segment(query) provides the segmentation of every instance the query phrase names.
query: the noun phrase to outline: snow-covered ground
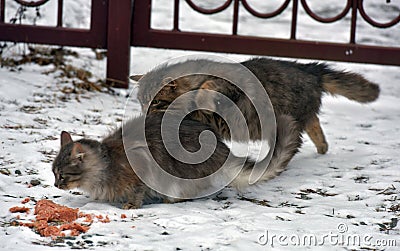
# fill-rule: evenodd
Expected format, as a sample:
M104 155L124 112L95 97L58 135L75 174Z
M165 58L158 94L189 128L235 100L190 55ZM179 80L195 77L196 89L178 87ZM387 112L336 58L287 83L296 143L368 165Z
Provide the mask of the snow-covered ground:
M306 134L304 145L283 174L275 179L250 188L242 193L227 188L217 196L183 203L147 205L140 209L127 211L104 203L93 201L84 194L59 190L53 186L54 180L50 165L59 148L59 135L62 129L71 132L75 139L84 136L95 139L99 139L121 123L124 112L126 96L134 87L129 90L115 90L114 94L95 92L89 92L65 94L62 90L73 86L69 83L61 83L58 72L46 74L53 67L26 64L13 71L6 67L0 68L0 250L54 250L74 248L85 248L104 250L268 250L272 245L278 249L298 247L302 249L379 249L395 250L400 248L400 231L397 222L400 216L400 158L398 154L400 146L400 67L329 62L334 68L355 71L381 86L381 95L378 101L367 105L361 105L342 98L324 97L320 119L330 147L327 155L318 155ZM20 201L27 196L35 199L48 198L70 207L79 207L82 212L109 215L111 223L93 223L90 230L78 237L57 241L40 236L28 228L9 226L16 216L8 211L10 207L20 205ZM189 55L195 52L142 48L131 48L131 73L143 73L160 63L177 56ZM195 30L207 28L215 32L229 27L229 20L225 16L207 17L213 18L212 22L205 22L182 5L183 12L190 14L190 19L182 16L182 28ZM79 53L79 58L67 57L67 62L91 71L95 77L104 78L105 60L96 60L93 52L87 49L71 48ZM303 38L313 38L317 35L329 41L346 41L347 30L333 33L332 28L316 30L317 24L306 18L303 13L299 16L304 22L301 28ZM382 44L397 44L400 39L399 27L374 33L368 32L368 26L360 21L363 33L358 36L366 42ZM172 11L164 0L158 0L159 4L154 10L153 27L164 28ZM66 8L71 26L86 27L86 21L75 13L84 13L88 4L73 4ZM253 19L242 13L241 20L249 27L239 31L244 34L258 33L261 26ZM370 4L367 9L380 18L390 18L394 13ZM5 53L14 56L24 50L22 45L10 47ZM285 15L280 19L268 21L280 28L287 21ZM222 54L234 60L244 60L251 56ZM139 113L139 105L133 102L130 110ZM42 13L42 22L55 18ZM391 6L398 11L399 1L393 0ZM261 11L266 6L259 1L250 1L256 3ZM395 240L397 247L384 247L390 245L389 240ZM32 215L20 214L21 219L31 219ZM302 244L304 238L311 241L311 245ZM9 12L12 17L15 6L11 5ZM325 9L323 5L314 4L315 8ZM127 219L121 219L120 214L127 214ZM264 32L276 32L268 27ZM33 207L33 202L29 202L27 207Z

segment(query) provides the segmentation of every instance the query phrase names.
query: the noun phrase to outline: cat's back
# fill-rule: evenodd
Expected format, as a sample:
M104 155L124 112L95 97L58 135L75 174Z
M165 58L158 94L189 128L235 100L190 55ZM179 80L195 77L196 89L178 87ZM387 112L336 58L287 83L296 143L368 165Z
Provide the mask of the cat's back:
M318 112L321 103L321 99L323 91L322 84L320 80L322 72L327 66L323 64L302 64L290 61L283 61L266 58L255 58L241 63L256 75L266 90L275 109L279 113L289 114L296 118L296 120L302 123L309 116Z
M269 85L295 88L300 85L304 88L312 89L322 87L319 80L328 67L324 64L316 63L304 64L293 61L284 61L267 58L254 58L247 61L242 62L242 65L246 66L251 72L253 72L266 87Z

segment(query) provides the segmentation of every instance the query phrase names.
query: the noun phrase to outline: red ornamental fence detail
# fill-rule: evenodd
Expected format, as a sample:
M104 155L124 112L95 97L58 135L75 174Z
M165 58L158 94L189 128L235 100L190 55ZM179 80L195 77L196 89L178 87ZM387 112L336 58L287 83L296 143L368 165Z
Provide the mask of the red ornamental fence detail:
M227 0L216 7L209 9L198 6L193 0L174 0L173 21L173 27L170 31L151 28L152 0L120 0L116 1L106 0L92 0L91 19L91 25L89 30L65 28L62 23L63 0L58 0L57 23L56 27L38 26L4 23L4 16L5 0L0 0L0 40L7 41L52 44L67 46L76 46L107 49L107 82L118 87L128 87L130 46L137 46L221 52L302 58L395 65L400 65L400 47L392 46L364 45L356 42L356 35L358 14L371 26L381 29L398 26L400 21L400 10L397 17L386 23L378 22L368 15L365 9L363 0L346 0L344 9L337 15L333 17L322 17L313 12L306 0L283 0L281 5L275 11L263 13L253 8L248 0ZM301 6L312 19L322 23L332 23L350 16L350 28L349 41L345 43L338 43L318 41L309 41L297 39L298 13ZM289 8L291 4L290 38L282 39L263 37L247 36L238 34L239 10L246 11L256 17L264 19L276 17ZM180 18L180 6L183 2L201 14L210 15L225 11L233 5L232 30L231 34L221 34L181 31L179 26ZM26 7L36 7L45 4L51 0L30 1L24 0L13 0Z

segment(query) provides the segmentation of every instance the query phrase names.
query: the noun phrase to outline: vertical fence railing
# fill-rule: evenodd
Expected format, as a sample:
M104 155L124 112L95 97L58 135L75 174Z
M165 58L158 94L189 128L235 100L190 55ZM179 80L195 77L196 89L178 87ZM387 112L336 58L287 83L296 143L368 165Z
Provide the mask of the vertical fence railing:
M317 59L394 65L400 65L400 40L399 47L389 46L367 45L356 43L357 25L357 16L359 15L372 26L378 28L387 28L400 24L400 14L390 22L382 23L375 21L365 12L363 0L346 0L346 6L338 15L328 18L321 17L312 11L306 0L284 0L281 6L276 10L269 13L262 13L254 9L247 0L226 0L221 6L211 9L206 9L198 6L191 0L175 0L174 18L173 23L175 27L171 30L152 29L150 25L152 0L135 1L134 22L132 28L133 38L131 42L131 46L139 46L207 51L222 52L288 57ZM286 9L292 2L292 14L290 38L283 39L238 35L238 29L240 3L245 11L256 17L266 19L278 16ZM297 39L298 14L300 6L304 9L307 14L315 20L322 23L332 23L351 15L349 43L338 43L319 41L309 41ZM202 14L209 15L224 11L233 4L232 34L213 34L201 32L180 31L179 26L179 6L183 1L194 10Z
M0 0L0 23L4 23L5 17L5 0Z
M129 84L128 76L129 78L130 54L131 28L132 4L132 0L109 0L108 12L107 43L107 68L106 72L107 76L107 84L117 87L127 88Z

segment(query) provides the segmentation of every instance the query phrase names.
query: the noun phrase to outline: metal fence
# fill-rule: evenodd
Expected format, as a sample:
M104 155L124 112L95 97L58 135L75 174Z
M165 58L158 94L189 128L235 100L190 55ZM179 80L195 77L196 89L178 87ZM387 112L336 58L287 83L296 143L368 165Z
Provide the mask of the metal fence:
M351 11L351 25L348 43L330 43L318 41L306 41L296 39L298 8L299 10L299 0L285 0L278 10L268 13L261 13L252 8L247 0L228 0L218 8L212 9L205 9L197 6L190 0L185 0L193 10L206 15L214 14L226 10L230 5L234 5L232 28L232 33L228 35L224 34L217 34L186 32L179 31L179 6L180 0L175 0L174 19L174 27L171 31L151 29L150 25L151 9L151 0L136 1L135 8L143 11L134 14L132 45L141 46L197 50L277 56L345 61L396 65L400 65L400 47L388 47L361 45L356 43L357 14L360 14L368 23L377 28L387 28L399 24L400 16L388 23L380 23L375 21L365 13L363 0L347 0L346 8L338 15L331 18L323 18L312 12L308 5L306 0L300 0L302 6L308 15L321 23L331 23L342 19ZM246 11L259 18L271 18L281 14L291 3L292 5L291 35L289 39L280 39L246 36L238 35L239 4L242 4Z
M118 87L128 87L127 79L129 72L129 54L130 46L137 46L235 53L330 60L381 64L390 65L400 65L400 47L357 44L356 39L358 14L369 24L377 29L399 26L400 14L391 21L384 23L379 22L370 17L365 10L363 0L346 0L344 9L336 16L328 18L321 17L312 11L306 0L284 0L281 6L276 10L269 13L262 13L253 8L247 0L226 0L221 6L211 9L206 9L198 6L192 0L174 0L173 21L173 28L169 30L155 29L151 27L152 0L137 0L133 2L129 0L112 1L108 0L92 0L91 25L89 30L70 29L62 27L62 8L63 0L58 0L58 21L56 27L45 27L26 25L9 24L4 22L4 10L5 0L0 0L0 40L35 43L53 44L107 49L107 82ZM318 41L308 41L297 39L298 17L299 8L303 8L306 13L315 20L322 23L331 23L350 16L350 30L348 43L338 43ZM291 5L291 11L290 38L282 39L263 37L247 36L238 34L239 14L240 7L255 17L266 19L278 16ZM184 1L194 10L206 16L225 11L233 5L232 30L231 34L221 34L181 31L179 26L180 22L180 2ZM48 0L29 1L13 0L25 6L37 6L45 4Z

